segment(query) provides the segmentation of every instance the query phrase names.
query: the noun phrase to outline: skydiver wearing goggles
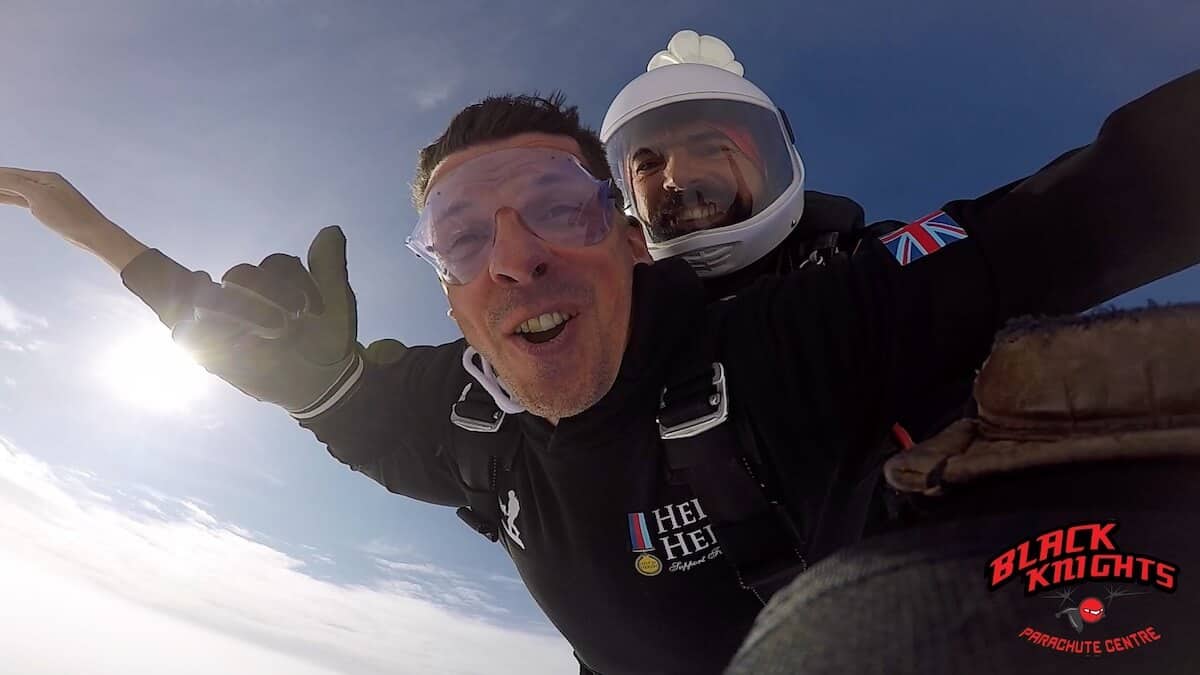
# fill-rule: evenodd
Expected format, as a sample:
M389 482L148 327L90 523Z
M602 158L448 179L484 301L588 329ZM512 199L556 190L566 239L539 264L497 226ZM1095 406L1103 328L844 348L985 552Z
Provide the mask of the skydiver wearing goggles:
M287 255L232 269L220 286L143 246L100 214L57 175L0 171L0 195L121 269L123 281L196 349L202 364L253 397L277 403L327 444L334 457L399 494L458 508L466 523L505 546L530 591L590 670L603 673L720 671L771 591L862 529L853 487L870 478L871 453L907 402L938 385L971 377L1005 318L1028 313L1078 311L1200 260L1200 201L1190 185L1199 171L1200 76L1193 73L1114 112L1095 143L980 199L949 203L941 214L827 260L824 267L766 280L728 302L710 303L691 268L678 259L650 265L650 241L608 200L604 157L573 116L552 101L500 98L466 109L422 156L419 189L425 211L411 239L416 251L435 266L465 339L439 347L406 347L393 341L361 347L340 230L322 230L310 250L308 267ZM760 217L772 234L752 246L774 251L801 214L793 201L759 199L747 165L770 152L725 129L726 184L714 167L703 200L698 189L658 208L632 184L624 187L666 244L689 241L710 270L750 270L750 237L722 242L715 237ZM494 410L458 365L472 349L515 410ZM246 315L248 305L289 318L282 340L276 323ZM753 214L741 224L723 221L734 207ZM1064 269L1057 252L1073 250L1074 265ZM591 176L571 173L567 154ZM1035 235L1045 250L1027 249Z

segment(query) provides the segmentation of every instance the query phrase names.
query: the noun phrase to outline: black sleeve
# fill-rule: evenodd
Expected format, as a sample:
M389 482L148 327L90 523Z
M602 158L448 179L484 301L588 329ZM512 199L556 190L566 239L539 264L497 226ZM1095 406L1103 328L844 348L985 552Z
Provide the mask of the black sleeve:
M1032 313L1055 314L1082 311L1146 283L1194 264L1200 259L1200 70L1175 80L1118 109L1106 119L1094 143L1066 154L1029 178L975 200L948 203L946 210L965 224L978 243L997 295L1000 318Z
M173 327L181 320L194 318L194 298L200 289L213 283L207 272L189 270L156 249L147 249L138 255L121 270L122 283L151 309L166 327Z
M824 267L810 267L785 277L767 280L737 298L727 315L724 352L749 363L756 380L771 382L772 395L750 412L753 417L764 416L768 427L787 419L797 447L811 446L829 461L848 452L873 448L902 413L913 409L929 393L969 377L985 357L998 324L997 295L986 272L978 242L971 236L902 267L877 239L866 239L853 254L833 256ZM743 400L761 400L759 392L733 392ZM815 486L826 482L814 476ZM797 468L806 474L812 467Z
M1066 153L1035 174L976 199L949 203L945 208L969 234L967 238L903 266L873 238L839 272L849 293L847 321L840 332L860 344L846 372L859 381L847 391L846 407L877 401L880 423L890 424L902 410L919 404L924 393L972 375L988 352L995 332L1006 320L1025 315L1058 314L1083 311L1125 292L1200 262L1200 75L1199 71L1170 82L1110 114L1093 144Z
M825 267L764 282L733 315L731 336L752 326L767 326L765 337L735 337L733 351L758 364L753 369L778 386L776 400L766 406L776 416L792 416L815 433L811 440L830 450L868 447L904 412L943 385L971 377L986 356L996 330L1009 318L1031 314L1055 314L1082 310L1200 261L1200 76L1198 72L1172 82L1119 109L1107 119L1095 143L1062 156L1036 174L977 199L951 203L945 208L968 233L968 237L902 266L877 239L868 238L852 256L838 256Z
M425 346L408 347L391 339L373 342L364 355L364 372L355 390L332 410L300 424L314 433L334 458L378 482L392 492L431 503L452 506L464 506L466 501L457 467L448 451L452 430L449 418L451 408L468 382L469 376L460 364L465 340L435 347Z

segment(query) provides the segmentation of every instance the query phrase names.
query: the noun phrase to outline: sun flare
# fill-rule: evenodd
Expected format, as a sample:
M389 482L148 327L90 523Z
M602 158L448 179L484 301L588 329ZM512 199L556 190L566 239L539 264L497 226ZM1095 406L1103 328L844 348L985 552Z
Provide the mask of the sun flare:
M157 412L185 412L205 394L211 382L211 376L182 349L171 340L169 333L157 326L140 327L116 340L98 361L98 375L113 394L125 402L140 408Z

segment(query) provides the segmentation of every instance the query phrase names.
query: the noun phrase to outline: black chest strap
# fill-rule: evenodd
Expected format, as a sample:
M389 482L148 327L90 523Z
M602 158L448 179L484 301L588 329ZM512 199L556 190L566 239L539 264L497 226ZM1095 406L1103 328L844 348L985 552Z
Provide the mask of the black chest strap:
M456 427L453 439L455 459L467 493L469 505L458 508L456 513L463 522L492 542L498 542L500 522L497 481L500 473L511 470L520 444L519 433L511 421L506 425L507 417L485 390L475 382L470 382L450 411L450 421Z
M689 337L689 342L672 365L662 394L658 422L671 481L687 484L706 512L725 558L732 565L742 587L752 591L763 602L807 568L802 533L783 505L771 496L761 474L761 464L751 428L744 414L729 414L736 409L730 398L724 367L718 360L713 328L706 322Z

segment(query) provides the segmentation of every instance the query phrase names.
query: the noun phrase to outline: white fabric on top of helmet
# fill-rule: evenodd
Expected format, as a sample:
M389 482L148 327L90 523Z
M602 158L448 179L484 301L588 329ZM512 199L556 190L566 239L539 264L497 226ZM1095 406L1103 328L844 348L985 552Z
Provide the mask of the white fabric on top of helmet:
M610 105L601 127L601 142L607 142L621 125L642 112L680 101L704 99L711 100L728 100L748 102L774 111L777 107L764 92L750 81L734 73L712 65L693 63L685 63L657 68L641 75L625 86Z
M702 36L691 30L683 30L676 33L670 40L666 49L655 54L650 60L646 68L647 72L663 66L690 63L696 63L714 66L726 70L739 76L744 76L744 68L735 58L733 51L725 42L713 36L707 35Z
M681 30L673 35L665 50L659 51L649 61L646 72L627 84L618 94L610 105L601 127L601 140L605 142L620 125L644 109L683 100L702 98L740 100L758 104L773 110L777 107L762 90L744 77L744 69L727 43L714 36L699 34L692 30Z

